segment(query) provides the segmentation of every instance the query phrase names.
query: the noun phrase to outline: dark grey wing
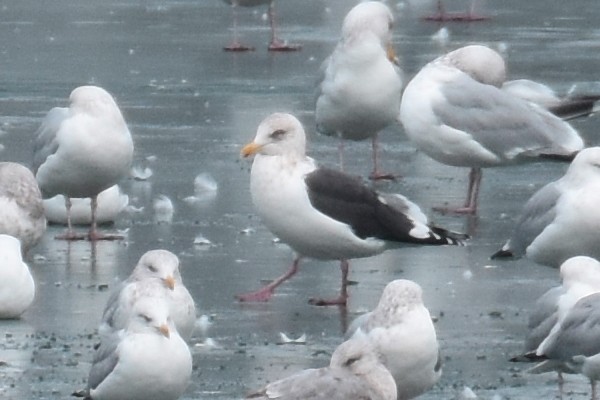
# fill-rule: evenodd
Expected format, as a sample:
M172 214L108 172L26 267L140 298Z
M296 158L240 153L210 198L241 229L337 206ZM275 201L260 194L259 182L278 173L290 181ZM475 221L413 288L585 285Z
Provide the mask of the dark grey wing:
M378 400L382 397L377 394L361 379L344 370L328 368L322 368L318 369L309 369L300 372L287 378L268 384L265 388L258 392L248 395L247 398L293 400Z
M574 141L581 142L576 131L568 124L541 107L513 96L493 86L482 84L465 75L453 81L444 84L441 90L445 101L433 106L433 111L441 123L469 134L484 147L501 158L508 160L546 156L572 156L576 149L572 149Z
M558 186L557 182L551 182L536 192L527 202L524 207L514 229L511 237L503 248L492 256L492 258L499 258L507 256L522 256L525 252L527 248L535 239L539 235L553 222L556 216L556 205L562 193Z
M426 244L457 244L455 240L430 230L414 229L421 227L421 222L406 211L412 208L408 205L401 207L397 204L390 205L382 196L362 183L360 179L336 170L325 168L319 168L305 176L305 181L310 201L313 207L324 214L338 221L348 224L357 236L363 239L371 237L389 241L398 242Z
M548 335L558 320L558 298L565 293L565 289L561 286L557 286L544 293L535 303L529 317L528 325L529 331L525 343L525 351L535 351L541 343Z
M48 112L35 134L34 143L33 166L34 176L39 168L45 161L48 157L56 152L58 148L58 143L56 140L56 136L61 124L69 115L69 108L54 107Z
M557 359L566 361L570 361L572 357L580 355L587 356L591 356L600 353L600 310L600 293L594 293L579 300L567 314L561 323L560 328L553 342L545 352L546 356L552 359Z
M111 335L104 336L102 341L96 351L93 360L88 379L88 390L97 388L100 384L114 369L118 363L119 359L118 352L118 348L121 338L120 332L117 332Z

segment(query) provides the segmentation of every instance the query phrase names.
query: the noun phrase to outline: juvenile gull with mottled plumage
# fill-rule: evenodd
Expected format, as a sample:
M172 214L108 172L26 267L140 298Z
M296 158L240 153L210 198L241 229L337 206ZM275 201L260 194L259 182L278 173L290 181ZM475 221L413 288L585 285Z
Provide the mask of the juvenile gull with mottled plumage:
M396 385L390 373L379 360L375 350L368 341L360 338L353 338L341 344L334 352L328 367L304 370L289 377L271 383L255 393L249 394L246 398L256 399L305 400L361 400L365 399L374 400L396 400Z
M397 386L398 400L412 399L428 390L438 381L442 374L441 361L436 333L430 314L422 300L422 288L416 283L410 280L398 279L387 284L375 309L357 318L350 327L346 335L355 338L366 338L381 357L382 362L393 376Z
M387 248L410 244L417 245L435 245L460 244L460 236L442 229L429 226L425 217L418 207L402 196L396 195L382 195L364 185L360 180L338 171L317 166L315 161L305 155L306 137L301 123L291 114L275 113L263 120L259 126L254 141L242 149L242 156L256 155L251 169L251 194L254 205L266 226L278 237L298 254L289 271L259 291L237 297L243 301L268 301L275 288L297 272L300 259L304 256L324 260L340 260L342 272L342 285L339 297L330 301L312 300L316 305L345 304L347 299L348 259L367 257L383 252Z
M42 203L42 196L37 182L32 172L27 168L17 163L9 162L0 162L0 233L14 236L20 240L23 253L26 254L28 250L38 243L46 230L46 220Z

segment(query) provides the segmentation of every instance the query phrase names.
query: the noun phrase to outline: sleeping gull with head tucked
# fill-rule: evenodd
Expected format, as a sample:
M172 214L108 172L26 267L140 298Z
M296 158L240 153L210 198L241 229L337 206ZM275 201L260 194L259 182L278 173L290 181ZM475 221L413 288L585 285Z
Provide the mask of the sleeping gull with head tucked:
M126 328L102 337L102 340L95 353L88 380L88 387L85 394L86 399L97 400L176 400L182 395L189 384L192 370L192 357L187 345L178 333L173 322L170 318L167 304L161 299L147 297L136 303Z
M328 367L304 370L289 377L270 383L260 390L247 396L248 399L270 399L293 400L301 399L310 400L324 399L339 400L360 400L364 399L379 400L397 400L396 384L390 373L378 358L376 351L367 340L360 338L353 338L339 345L333 353Z
M268 301L276 287L296 273L302 256L324 260L339 260L342 271L342 285L339 297L332 300L311 300L316 305L346 304L347 292L348 259L367 257L383 252L387 248L409 244L418 245L434 245L461 244L456 234L428 225L426 218L417 206L402 196L380 194L364 185L361 181L342 172L317 166L315 161L305 155L306 137L301 123L292 114L276 113L269 116L260 123L254 140L242 149L241 154L245 156L255 155L251 171L250 187L253 204L268 229L296 252L297 256L288 272L259 291L237 297L243 301Z
M422 300L422 290L420 286L411 280L398 279L387 284L375 309L357 318L351 325L347 333L353 338L361 337L366 338L381 357L382 362L393 376L397 386L398 400L412 399L430 389L441 377L441 361L436 333L430 314Z
M522 163L545 159L570 160L585 146L578 133L568 124L542 107L512 95L501 89L506 74L504 61L498 53L487 47L479 45L471 45L459 49L440 57L424 66L407 85L403 95L399 117L407 135L416 146L427 155L444 164L471 168L467 198L463 207L454 210L442 209L446 211L475 214L477 210L477 201L482 173L482 168Z
M317 93L315 117L318 131L329 136L340 137L340 160L343 168L343 140L372 140L373 168L372 179L394 178L379 171L377 141L378 133L387 126L395 123L400 103L403 81L391 43L392 33L393 15L387 6L381 2L370 1L357 4L345 17L342 29L342 35L334 51L323 63Z
M27 254L28 250L37 244L46 230L46 220L42 203L42 196L37 182L31 171L23 165L11 162L0 162L0 233L17 237L21 243L23 254Z
M528 200L523 209L510 238L502 248L491 258L516 257L524 255L538 263L551 266L558 266L567 259L579 255L585 255L600 259L600 211L598 207L600 203L600 147L592 147L583 150L576 156L563 177L542 187Z
M73 232L70 217L70 198L91 198L91 225L87 239L92 240L120 238L113 235L102 235L97 231L96 220L97 197L99 193L115 184L129 173L133 155L133 142L128 128L119 108L111 95L102 88L94 86L81 86L72 91L70 97L70 106L66 108L56 107L49 111L37 132L34 144L34 172L43 195L48 198L60 194L64 195L67 212L68 231L62 238L70 240L87 238Z
M183 284L179 269L179 260L176 255L166 250L159 249L146 252L140 259L129 277L116 288L108 299L103 315L99 332L103 335L108 334L125 328L132 315L136 302L147 297L163 299L169 308L169 314L176 326L179 333L184 340L189 341L192 335L196 318L195 303L187 288Z

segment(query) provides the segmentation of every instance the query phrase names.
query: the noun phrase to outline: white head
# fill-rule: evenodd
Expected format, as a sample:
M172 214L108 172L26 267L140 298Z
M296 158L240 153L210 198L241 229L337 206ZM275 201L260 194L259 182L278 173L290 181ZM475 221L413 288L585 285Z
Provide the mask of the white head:
M591 148L586 148L580 151L571 163L565 176L569 176L569 179L573 179L585 181L590 180L596 180L600 179L600 147L589 147Z
M162 298L148 297L143 297L136 301L133 307L130 319L126 330L133 333L157 333L167 338L172 334L175 328L173 323L169 315L169 309L167 304Z
M166 250L159 249L153 250L147 252L141 257L128 280L131 281L139 281L147 279L159 279L164 282L166 286L173 290L176 285L182 282L179 270L179 260L176 255Z
M398 318L402 318L402 315L419 306L423 307L422 296L422 289L418 284L412 281L403 279L398 279L387 284L384 290L377 306L373 311L368 323L374 326L387 326L398 322Z
M84 112L94 115L101 116L108 114L116 114L122 117L119 109L113 97L104 89L96 86L80 86L73 90L70 95L70 107L72 110Z
M244 146L240 154L245 157L256 154L275 156L285 156L295 158L301 158L305 156L306 136L303 128L299 120L291 114L283 113L274 113L263 120L258 127L254 141Z
M389 8L384 4L378 1L367 1L358 4L349 11L344 20L342 28L342 36L344 40L351 40L352 37L361 35L364 32L371 32L377 36L383 43L387 44L391 39L391 32L393 25L394 18Z
M330 362L330 368L340 368L349 370L352 374L362 378L367 381L373 390L377 391L381 394L381 398L392 400L397 398L397 391L396 384L391 374L381 362L376 351L371 343L365 337L354 337L339 345L332 355Z
M501 55L488 47L480 45L469 45L453 51L437 59L446 64L453 66L467 74L478 82L499 87L503 84L506 79L506 68L505 63Z
M579 284L583 284L598 288L600 291L600 262L593 258L585 256L578 256L567 259L560 267L560 273L563 284L561 285L567 290L574 285Z

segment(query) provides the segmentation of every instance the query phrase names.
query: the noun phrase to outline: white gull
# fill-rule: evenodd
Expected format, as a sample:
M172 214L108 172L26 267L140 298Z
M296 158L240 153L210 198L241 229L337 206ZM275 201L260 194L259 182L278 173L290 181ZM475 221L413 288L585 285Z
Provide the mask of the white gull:
M538 263L551 266L558 266L568 258L579 255L585 255L600 259L600 211L597 206L600 202L600 147L592 147L583 150L576 156L563 177L544 186L533 195L524 206L510 238L502 248L491 257L498 258L524 255Z
M97 231L95 214L97 206L97 197L99 193L115 184L129 173L133 152L133 142L128 128L119 108L111 95L104 89L94 86L82 86L72 90L69 108L54 107L46 116L36 134L34 145L34 172L44 197L52 197L59 194L64 194L68 217L70 206L70 198L91 198L91 206L92 220L88 236L89 240L108 239L115 239L117 236L103 235ZM68 218L68 230L65 239L79 239L86 238L74 233Z
M504 83L506 74L504 61L498 53L487 47L479 45L470 45L451 52L434 60L421 69L407 85L403 95L399 117L407 135L417 148L434 159L447 165L471 168L467 198L463 207L451 211L474 214L477 210L477 201L482 173L482 168L508 165L547 159L570 160L584 145L580 136L570 125L542 107L507 93L499 87Z
M149 297L163 299L169 307L170 316L173 320L181 337L188 342L192 335L196 318L196 312L194 300L187 289L183 284L179 269L179 260L176 255L166 250L159 249L146 252L140 259L129 277L115 288L108 300L103 314L102 321L99 331L103 335L125 328L132 315L135 305L140 299Z
M340 161L343 170L343 140L372 140L373 171L370 176L375 179L394 177L379 172L378 159L378 133L386 127L395 123L400 103L403 84L402 72L397 65L396 57L391 44L392 36L393 15L388 7L381 2L369 1L360 3L350 10L344 20L341 37L333 53L326 59L321 67L319 83L317 89L315 117L318 131L326 135L338 137L340 141Z

